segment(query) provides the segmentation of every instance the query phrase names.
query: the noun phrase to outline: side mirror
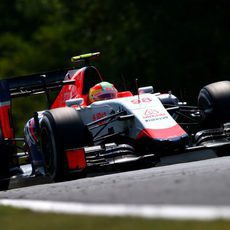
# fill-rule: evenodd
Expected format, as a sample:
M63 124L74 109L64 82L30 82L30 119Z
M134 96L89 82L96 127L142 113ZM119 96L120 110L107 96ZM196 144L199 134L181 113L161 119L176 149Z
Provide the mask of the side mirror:
M74 99L70 99L65 101L66 105L69 107L73 106L74 105L78 105L76 106L81 107L82 103L83 105L84 99L82 98L78 98Z
M142 87L138 88L138 94L150 93L151 94L154 92L153 87L154 86L145 86L147 87Z

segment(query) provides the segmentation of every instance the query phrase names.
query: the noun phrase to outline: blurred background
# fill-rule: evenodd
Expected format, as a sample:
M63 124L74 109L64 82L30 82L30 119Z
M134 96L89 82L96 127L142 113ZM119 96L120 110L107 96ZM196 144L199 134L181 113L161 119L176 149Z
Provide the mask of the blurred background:
M126 89L133 90L134 79L138 77L140 86L153 85L155 90L163 92L170 90L182 100L186 100L195 105L197 95L202 86L215 81L230 79L230 2L226 0L213 1L207 0L177 0L173 1L161 0L150 1L132 0L121 1L97 0L72 1L60 0L14 0L8 1L2 0L0 4L0 79L55 69L59 69L71 66L70 57L80 54L99 51L102 53L101 57L92 63L99 69L105 80L113 82L120 90ZM33 111L38 110L38 106L44 107L40 98L36 98L31 102L25 103L25 99L16 99L13 105L14 115L16 119L16 128L20 127L21 120L25 120L31 116Z

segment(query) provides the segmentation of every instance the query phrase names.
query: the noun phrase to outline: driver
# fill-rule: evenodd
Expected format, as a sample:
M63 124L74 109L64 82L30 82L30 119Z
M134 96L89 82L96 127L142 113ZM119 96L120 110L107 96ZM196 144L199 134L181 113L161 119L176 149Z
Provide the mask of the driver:
M101 82L97 84L90 88L89 93L89 102L91 103L97 101L112 99L117 98L118 91L117 90L114 86L114 85L108 82Z

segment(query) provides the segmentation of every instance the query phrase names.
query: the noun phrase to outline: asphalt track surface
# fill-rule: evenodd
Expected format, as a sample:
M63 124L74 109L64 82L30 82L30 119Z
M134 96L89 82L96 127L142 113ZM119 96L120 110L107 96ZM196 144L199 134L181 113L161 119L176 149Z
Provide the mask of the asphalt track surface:
M230 157L226 157L214 158L183 163L175 164L165 163L167 166L162 166L124 172L113 173L109 174L92 176L82 179L58 183L43 184L18 188L0 192L0 199L17 199L40 200L89 203L131 204L177 205L191 205L220 206L230 206Z

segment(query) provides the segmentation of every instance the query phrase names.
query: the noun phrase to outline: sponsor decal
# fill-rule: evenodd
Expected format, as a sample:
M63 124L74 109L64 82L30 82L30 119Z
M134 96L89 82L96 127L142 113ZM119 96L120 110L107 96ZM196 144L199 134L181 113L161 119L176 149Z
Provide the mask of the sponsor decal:
M146 122L149 122L159 120L168 119L168 118L167 114L163 112L159 112L158 110L150 108L149 108L147 109L146 109L143 115L143 120L144 118Z
M168 118L166 115L165 117L161 117L155 118L145 119L146 122L150 122L162 120L168 119Z
M148 97L144 97L146 98L136 99L134 99L130 101L134 104L138 104L142 102L144 103L148 103L152 101L152 99Z
M95 114L93 114L93 116L92 120L95 121L101 118L106 116L107 115L106 112L99 112Z
M167 114L163 112L160 112L155 109L153 109L149 108L145 110L143 117L144 119L147 118L158 117L162 117L167 116Z

